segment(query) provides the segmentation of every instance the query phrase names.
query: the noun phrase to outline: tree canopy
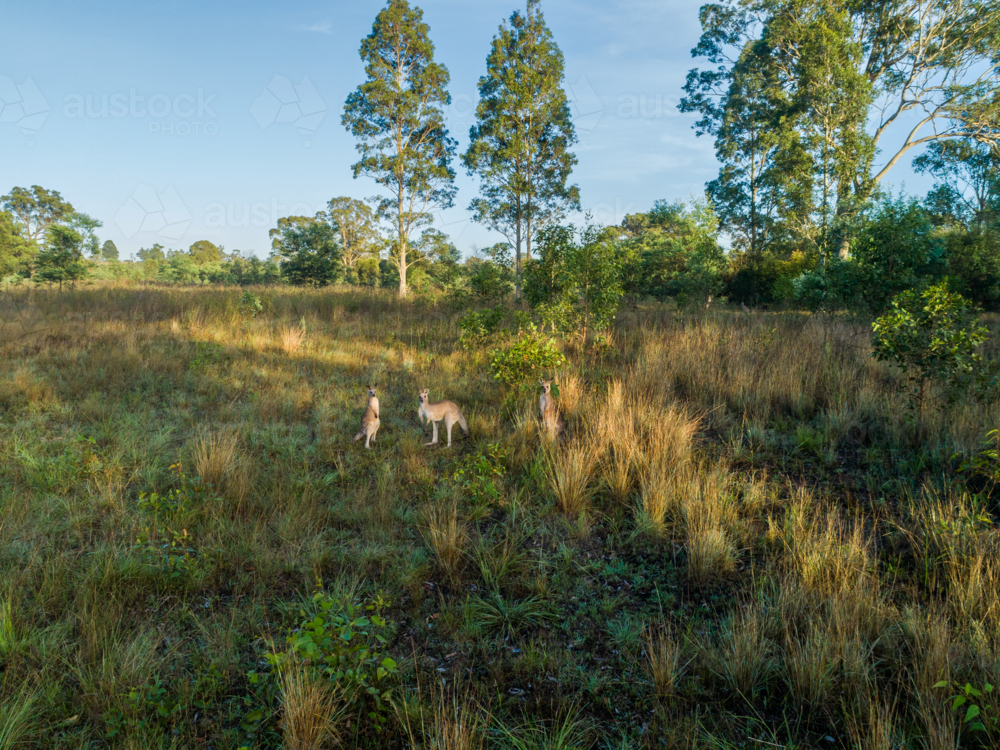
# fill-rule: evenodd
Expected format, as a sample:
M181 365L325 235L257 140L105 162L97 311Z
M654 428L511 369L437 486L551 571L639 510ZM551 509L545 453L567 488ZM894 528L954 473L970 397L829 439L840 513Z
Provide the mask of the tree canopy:
M842 217L853 215L902 158L920 145L966 139L993 146L1000 142L1000 72L994 63L1000 54L1000 6L988 0L889 0L877 3L848 0L727 0L701 7L703 34L692 55L706 58L716 67L689 72L681 110L699 113L697 133L714 135L717 155L722 164L719 177L709 185L709 193L736 247L754 255L776 243L810 246L821 253L847 249L839 228Z
M45 283L58 283L60 291L65 282L74 282L86 276L88 267L83 254L85 239L79 232L67 226L53 225L48 230L46 236L46 246L36 255L33 281Z
M29 189L16 187L7 195L0 197L3 207L12 214L21 225L24 236L33 243L40 244L50 226L64 220L76 212L71 204L64 200L58 191L50 191L36 185Z
M279 262L282 277L293 285L325 286L334 283L342 277L341 252L336 233L330 225L321 221L304 217L290 217L277 229L271 230L272 244L272 257Z

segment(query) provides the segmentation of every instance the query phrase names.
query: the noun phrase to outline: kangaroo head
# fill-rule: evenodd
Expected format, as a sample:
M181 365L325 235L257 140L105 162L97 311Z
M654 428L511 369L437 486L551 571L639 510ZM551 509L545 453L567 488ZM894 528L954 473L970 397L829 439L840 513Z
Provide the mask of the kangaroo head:
M377 383L371 385L367 385L366 388L368 392L368 396L371 398L377 397L376 396Z
M421 404L427 403L429 399L429 388L425 388L418 391L418 397Z
M542 389L543 393L550 393L551 389L551 381L541 380L540 378L539 383Z

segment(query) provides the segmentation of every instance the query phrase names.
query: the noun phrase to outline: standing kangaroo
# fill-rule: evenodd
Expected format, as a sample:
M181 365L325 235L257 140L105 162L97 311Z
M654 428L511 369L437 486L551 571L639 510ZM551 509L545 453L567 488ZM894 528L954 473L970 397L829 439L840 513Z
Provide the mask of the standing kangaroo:
M433 428L433 439L424 445L433 445L438 443L438 422L444 420L448 438L448 447L451 447L451 432L453 426L457 421L465 435L469 434L468 425L458 406L451 401L443 401L435 403L429 403L429 389L425 388L418 391L419 403L418 414L423 426L424 420L431 421Z
M361 423L361 429L354 439L355 443L363 437L366 438L365 448L370 450L370 442L374 442L376 434L380 426L380 408L378 399L376 395L377 383L366 387L368 394L368 405L363 415Z
M542 389L542 393L539 401L541 420L544 427L552 438L558 437L565 431L566 423L559 410L551 394L551 381L541 380L540 378L539 383Z

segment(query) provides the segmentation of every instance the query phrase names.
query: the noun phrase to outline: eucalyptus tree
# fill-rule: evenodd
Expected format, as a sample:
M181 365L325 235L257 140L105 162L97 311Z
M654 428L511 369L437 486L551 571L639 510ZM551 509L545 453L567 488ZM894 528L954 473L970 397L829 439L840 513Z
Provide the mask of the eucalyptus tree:
M0 209L0 282L5 277L16 272L27 270L30 261L37 251L36 247L24 237L21 227L9 212Z
M969 139L993 146L1000 144L1000 69L1000 4L991 0L726 0L701 7L702 36L692 55L706 57L715 67L689 73L681 109L700 113L698 132L714 135L722 169L713 197L728 231L751 236L754 248L768 244L773 236L760 243L760 202L754 195L773 187L773 201L763 203L783 225L802 235L829 235L835 218L867 200L900 160L914 149L934 142ZM742 179L727 178L727 171Z
M318 214L317 218L327 221L339 235L342 254L342 261L349 280L354 281L357 263L365 258L377 256L381 250L383 243L375 209L364 201L348 197L335 197L328 202L327 210Z
M0 198L3 207L8 211L20 222L24 236L32 243L38 245L42 243L49 228L74 214L75 210L71 204L63 199L58 191L51 191L36 185L29 188L14 187L10 193Z
M395 225L396 237L389 254L399 270L399 294L404 297L407 292L406 270L414 262L407 259L409 238L415 228L429 223L433 208L449 208L455 195L454 172L451 165L456 143L450 138L444 122L443 108L451 102L447 89L449 74L446 67L434 61L434 48L421 10L404 0L390 0L378 14L371 33L361 44L360 55L365 64L367 80L347 97L342 123L358 140L357 149L361 157L353 166L354 178L364 175L373 179L391 195L379 201L377 212Z
M515 293L520 296L523 261L531 257L532 241L538 231L561 220L569 209L579 209L579 189L567 183L577 158L568 150L577 141L563 84L564 58L545 22L538 0L528 0L525 15L516 10L495 36L487 60L487 71L478 84L480 99L476 112L477 122L470 130L470 145L463 158L466 168L480 178L480 195L469 204L475 220L502 234L515 252Z
M934 193L946 192L952 210L956 215L967 217L968 222L981 227L1000 218L1000 148L993 148L971 140L936 141L912 162L916 170L929 174L939 180Z

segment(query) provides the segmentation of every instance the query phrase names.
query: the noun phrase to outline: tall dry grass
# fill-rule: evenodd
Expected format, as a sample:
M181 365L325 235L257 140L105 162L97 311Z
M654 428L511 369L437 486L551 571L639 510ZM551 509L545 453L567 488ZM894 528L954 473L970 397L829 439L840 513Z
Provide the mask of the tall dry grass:
M193 467L196 475L206 485L215 491L224 494L235 503L238 512L249 495L251 488L251 476L252 468L242 448L239 432L232 428L215 431L203 430L196 439L192 453Z
M286 659L279 670L283 747L289 750L321 750L339 745L343 728L340 724L345 717L345 703L342 698L342 688L316 670L307 667L296 660Z
M420 532L427 546L432 550L440 570L449 580L458 581L465 559L465 548L467 537L465 527L460 519L457 504L446 506L429 506L422 513L422 522Z
M646 672L653 686L656 697L661 700L666 700L676 695L679 680L686 665L682 663L682 646L670 629L665 627L651 628L647 626L644 631L643 641L646 657Z
M566 515L575 516L582 514L589 510L596 490L592 481L600 458L600 450L592 439L578 437L562 446L550 447L545 454L545 474L550 490L553 494L560 510Z
M442 685L431 693L432 708L427 712L422 701L414 719L403 706L403 725L411 747L424 747L436 750L482 750L486 744L488 717L483 716L470 695L459 696L455 689L448 690Z
M306 333L301 327L293 326L285 326L278 331L278 339L280 348L285 354L292 355L297 353L301 350L306 338Z

